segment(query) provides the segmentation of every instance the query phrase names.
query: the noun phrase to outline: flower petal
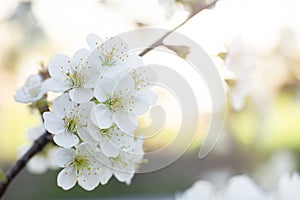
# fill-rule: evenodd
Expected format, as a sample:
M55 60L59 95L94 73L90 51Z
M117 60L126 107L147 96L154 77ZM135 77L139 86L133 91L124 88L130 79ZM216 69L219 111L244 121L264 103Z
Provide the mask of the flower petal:
M114 145L107 139L102 138L104 139L100 141L101 151L102 149L103 154L107 156L108 157L115 157L119 155L120 149L116 148L118 147Z
M79 142L79 138L75 135L71 133L66 132L62 132L64 133L56 134L53 139L56 144L62 147L66 148L70 148L78 144Z
M76 151L72 149L68 149L62 148L58 150L57 150L55 154L55 160L56 164L60 167L67 167L72 161L73 163L75 152Z
M70 99L68 94L64 94L56 98L53 102L53 104L52 109L56 116L60 118L69 117L70 117L72 111L73 105L72 101Z
M94 189L99 185L100 181L100 176L99 171L93 168L91 169L84 168L80 168L79 170L78 183L81 187L88 191L90 191Z
M115 170L114 175L120 182L124 182L128 185L130 184L132 179L134 175L134 173L126 172L116 171Z
M43 87L47 88L46 89L46 90L56 92L62 92L67 90L70 89L71 84L70 80L65 80L63 81L59 79L55 78L50 78L48 79L44 82Z
M86 49L78 49L80 50L76 51L72 58L71 63L73 68L77 66L77 67L81 68L80 67L79 65L84 63L89 54L89 51Z
M115 88L115 86L116 82L112 79L106 78L102 78L98 80L94 93L94 94L96 98L99 102L103 102L107 100L109 96L111 96L112 95Z
M93 92L92 89L86 88L74 88L69 91L70 98L75 102L78 103L85 103L89 101L93 96Z
M62 187L64 190L68 190L75 186L77 180L76 175L76 171L75 167L68 167L64 169L58 174L57 181L58 186Z
M108 128L113 124L112 115L111 111L104 105L100 104L97 104L92 110L91 115L91 119L95 125L96 124L99 128L105 129Z
M70 71L71 64L70 66L69 60L70 62L70 58L65 55L61 54L56 54L50 61L48 66L48 70L51 77L54 77L59 80L63 81L67 78L66 77L65 75Z
M43 113L44 122L44 126L46 130L53 134L60 134L60 133L64 132L65 129L63 120L62 120L56 116L53 112L47 112Z
M86 39L89 46L91 50L98 48L96 47L103 43L103 40L98 36L92 33L90 33L87 37Z
M115 114L114 117L114 121L121 130L127 133L130 133L137 128L137 120L135 114L134 114L131 112L126 112L128 113L119 114Z

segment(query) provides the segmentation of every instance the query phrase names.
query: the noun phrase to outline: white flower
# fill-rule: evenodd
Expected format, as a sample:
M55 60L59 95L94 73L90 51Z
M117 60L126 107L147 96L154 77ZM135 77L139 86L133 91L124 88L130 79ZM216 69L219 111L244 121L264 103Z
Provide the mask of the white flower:
M95 91L95 96L99 104L92 109L91 118L94 124L96 124L99 128L104 129L109 128L114 123L123 131L127 133L134 131L137 127L137 116L146 112L151 104L152 104L156 101L156 97L155 93L151 90L147 88L140 89L136 90L135 87L136 86L134 80L131 75L131 73L128 73L118 81L112 79L106 78L101 79L97 84Z
M47 90L44 84L42 77L38 74L34 75L31 75L27 80L24 86L16 91L16 95L14 97L15 101L22 103L26 103L35 102L41 99L47 92Z
M299 191L300 185L300 178L299 174L295 173L290 176L291 175L287 174L283 175L280 179L278 183L278 190L275 196L274 200L299 200L300 198L300 189Z
M255 67L254 54L250 47L246 46L241 40L236 40L231 42L228 46L228 53L225 60L225 68L227 72L230 77L224 77L231 79L232 84L229 84L230 88L229 95L233 109L239 111L244 107L245 102L245 98L249 95L252 84L252 73ZM230 81L226 82L230 83Z
M72 149L61 149L57 151L56 158L58 166L65 168L58 174L57 180L57 184L65 190L68 190L75 186L76 182L83 188L88 191L92 190L100 184L98 183L106 184L109 178L105 172L103 165L98 161L97 157L87 146L88 144L83 143L76 147L76 150Z
M61 92L69 90L69 94L71 99L75 102L80 103L84 103L89 101L93 96L93 89L99 77L99 73L98 69L94 66L87 60L89 53L89 51L85 49L81 49L75 53L72 59L62 54L58 54L54 56L50 62L48 67L51 78L47 82L47 87L52 91L57 92Z
M230 179L227 186L225 188L217 190L216 188L209 183L205 181L199 181L195 183L192 187L180 195L176 195L176 200L242 200L240 199L247 200L271 200L272 196L266 193L247 176L237 176Z
M265 193L262 188L255 184L253 180L246 176L237 176L230 179L228 185L222 193L221 191L218 195L220 200L222 199L225 200L236 200L240 199L247 200L270 200L271 196Z
M101 38L94 34L89 34L87 37L87 41L92 52L91 53L88 58L89 62L93 64L93 66L97 66L101 73L101 77L112 77L125 71L131 68L136 67L142 66L143 62L141 57L134 53L128 54L129 48L125 41L118 37L111 38L103 42Z
M111 157L109 158L109 162L105 161L105 164L102 160L101 162L106 166L106 174L108 177L113 175L121 182L125 182L126 184L130 184L133 177L136 171L138 166L142 163L144 155L143 146L143 140L139 139L130 143L130 147L125 151L120 151L120 154L116 157ZM98 159L101 159L100 155Z
M213 200L216 198L215 195L214 187L208 182L204 181L197 181L197 182L193 184L191 188L187 189L184 193L180 194L177 194L175 198L177 200Z
M55 134L53 139L57 145L67 148L69 148L78 144L80 139L77 137L81 135L81 131L85 131L89 120L90 111L94 103L90 102L78 105L70 100L68 94L63 94L54 100L52 108L52 112L46 112L43 114L44 120L44 126L50 133Z
M96 140L99 144L104 155L108 157L115 157L119 155L121 151L126 151L130 146L134 139L134 134L133 132L129 134L122 131L114 124L110 127L106 129L101 129L91 123L89 123L88 127L88 131L93 138L93 140Z
M58 148L51 143L50 143L45 146L43 150L30 159L26 166L27 170L31 173L36 174L42 174L46 172L50 169L57 169L58 166L56 164L54 160L54 155ZM43 126L39 126L29 129L27 134L30 141L33 142L41 136L46 131ZM20 149L20 157L21 157L29 150L30 146L26 146Z

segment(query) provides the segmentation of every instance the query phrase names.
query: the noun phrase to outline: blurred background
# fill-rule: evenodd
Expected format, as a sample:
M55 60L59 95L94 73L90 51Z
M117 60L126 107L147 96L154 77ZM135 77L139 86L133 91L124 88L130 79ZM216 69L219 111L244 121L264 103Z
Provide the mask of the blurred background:
M200 160L197 155L200 147L200 140L205 137L211 114L211 104L204 87L196 84L192 86L200 96L199 103L200 112L198 137L181 158L171 165L161 170L145 174L137 174L130 186L119 183L113 179L107 185L99 187L92 192L86 192L77 186L67 193L56 186L56 170L42 175L33 175L24 170L13 182L3 199L33 199L94 198L124 196L170 196L189 187L198 179L205 179L221 187L232 175L247 174L253 178L267 190L275 188L278 177L285 172L298 171L300 167L300 25L300 2L296 0L220 0L214 8L199 13L177 31L198 43L208 54L219 69L224 81L228 99L226 123L220 139L213 151L205 158ZM170 6L160 5L158 0L76 0L34 0L30 1L8 0L0 0L0 78L1 82L0 93L0 168L6 169L17 160L19 148L29 142L26 135L27 128L40 124L40 117L35 113L31 113L27 106L14 102L13 97L15 92L24 82L29 75L36 73L42 63L46 65L53 55L59 52L71 56L78 48L87 47L85 37L90 33L95 33L104 39L123 32L142 27L164 28L171 29L186 19L192 9L188 9L185 1L184 5L178 1ZM177 120L175 116L171 125L164 130L158 138L146 143L146 149L150 150L169 142L176 134ZM144 57L146 63L159 63L155 58L155 50ZM172 98L165 97L161 101L172 101Z

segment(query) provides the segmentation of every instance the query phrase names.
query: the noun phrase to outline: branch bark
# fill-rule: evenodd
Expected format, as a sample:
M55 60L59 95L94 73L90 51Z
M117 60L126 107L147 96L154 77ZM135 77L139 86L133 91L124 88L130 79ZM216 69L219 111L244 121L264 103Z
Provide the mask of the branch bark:
M11 182L26 165L31 158L36 154L42 150L48 143L52 141L52 137L50 133L46 131L43 135L42 135L36 140L35 141L30 149L7 171L5 180L4 181L0 183L0 200L7 189L7 188Z

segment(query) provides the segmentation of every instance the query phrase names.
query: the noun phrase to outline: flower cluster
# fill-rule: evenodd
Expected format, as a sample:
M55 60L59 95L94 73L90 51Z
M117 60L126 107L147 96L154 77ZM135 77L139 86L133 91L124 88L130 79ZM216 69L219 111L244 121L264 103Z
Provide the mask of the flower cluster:
M227 186L224 189L218 190L212 186L209 182L204 181L200 181L196 182L193 186L182 194L176 195L176 200L199 200L197 199L206 200L237 200L241 199L250 200L298 200L300 197L299 186L300 188L300 177L296 172L291 176L288 174L283 175L280 179L278 183L278 187L276 191L269 193L265 192L262 188L255 184L253 180L246 176L237 176L230 179Z
M44 125L45 129L53 135L54 143L62 148L57 151L55 158L58 166L64 168L59 174L57 180L58 185L66 190L71 188L77 183L86 190L92 190L100 184L106 184L113 175L120 181L129 184L138 166L143 160L143 140L135 137L135 131L138 125L137 116L145 113L156 101L156 95L151 88L155 80L155 73L148 67L143 66L142 58L134 53L128 54L129 46L121 38L111 38L103 42L98 36L91 34L87 38L89 49L79 49L72 58L62 54L55 55L48 64L49 77L45 80L30 81L16 94L15 99L25 103L38 101L46 92L42 89L62 94L54 99L50 111L43 113Z

